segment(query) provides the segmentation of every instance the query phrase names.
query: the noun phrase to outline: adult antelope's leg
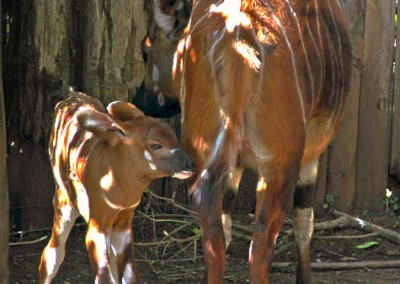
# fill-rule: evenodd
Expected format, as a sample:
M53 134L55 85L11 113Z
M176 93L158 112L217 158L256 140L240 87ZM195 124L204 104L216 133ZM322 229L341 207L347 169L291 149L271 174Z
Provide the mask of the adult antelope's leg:
M117 221L113 226L113 230L111 234L111 244L112 250L115 254L118 271L119 278L122 279L122 283L141 283L138 270L135 263L133 245L134 243L132 229L132 222L134 210L127 210L122 212L121 212Z
M253 238L250 248L249 259L250 257L250 273L251 283L268 283L268 277L274 249L277 237L284 220L284 215L291 198L294 190L298 172L294 168L290 172L285 175L281 174L275 177L267 183L264 177L260 177L257 187L257 201L255 223Z
M194 201L197 208L199 221L202 232L202 243L206 266L206 271L203 282L213 284L222 283L225 269L225 264L226 252L224 232L222 222L222 196L226 182L226 176L221 177L221 172L217 165L213 165L212 167L202 173L202 177L193 194Z
M243 171L243 169L239 168L232 172L230 179L230 183L224 195L223 200L223 206L222 221L224 233L226 249L228 249L230 243L232 238L232 215L234 208L238 191L239 185Z
M314 219L313 210L313 204L315 192L315 183L317 175L318 164L318 160L316 160L302 168L296 189L294 198L293 229L298 251L299 260L297 270L296 283L310 283L311 279L310 256L311 241L313 232L313 223Z
M61 189L57 189L55 194L53 206L54 206L54 218L51 238L48 244L44 249L39 267L39 283L50 283L56 275L62 262L63 262L65 254L65 243L76 219L79 215L78 211L69 204L65 202L66 201L61 198L66 196Z
M106 231L104 227L100 226L94 219L90 219L88 223L88 229L86 237L86 244L90 259L93 271L96 275L96 283L118 283L117 279L118 277L116 269L115 258L113 263L110 257L111 253L110 238L110 233Z

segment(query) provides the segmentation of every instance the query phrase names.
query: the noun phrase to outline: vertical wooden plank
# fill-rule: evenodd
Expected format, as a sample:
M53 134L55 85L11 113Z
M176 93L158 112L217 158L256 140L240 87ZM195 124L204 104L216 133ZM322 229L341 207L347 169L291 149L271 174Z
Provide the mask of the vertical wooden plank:
M9 218L9 208L8 185L7 173L6 154L6 134L5 111L4 99L2 63L2 55L0 58L0 284L5 284L9 282L8 262L8 258ZM0 54L2 54L2 44L3 40L2 31L2 20L0 23ZM3 20L1 4L0 2L0 15Z
M357 139L358 117L358 103L360 91L361 68L356 60L353 65L352 82L352 86L351 91L347 100L346 110L343 122L339 129L335 139L329 148L328 153L328 159L329 163L327 171L327 194L332 194L334 199L334 207L339 210L344 211L349 211L354 205L356 193L356 161Z
M397 31L396 56L395 63L396 65L393 92L392 94L391 117L391 137L390 160L390 174L394 176L400 180L400 28L397 26Z
M316 212L323 211L326 196L327 192L326 191L327 174L328 160L327 161L328 154L327 156L327 151L325 151L319 160L318 177L316 186L317 188L314 203L314 208Z
M355 164L356 158L359 99L361 80L361 72L362 68L360 62L362 61L363 55L364 18L365 6L362 0L342 0L341 3L351 34L353 62L352 80L351 89L346 104L346 108L343 121L333 142L328 149L328 157L326 193L333 195L334 207L340 210L347 211L353 206L355 200L356 190Z
M388 110L386 106L388 99L392 70L394 14L394 1L368 0L366 10L364 60L361 89L359 123L356 180L356 206L361 209L377 210L382 208L382 202L387 184L388 170Z

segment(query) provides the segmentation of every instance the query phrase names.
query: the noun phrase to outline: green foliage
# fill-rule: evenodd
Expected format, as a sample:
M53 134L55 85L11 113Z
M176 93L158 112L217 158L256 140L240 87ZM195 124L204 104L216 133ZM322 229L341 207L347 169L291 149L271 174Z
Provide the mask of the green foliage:
M201 230L198 228L196 227L192 229L192 232L196 235L200 236L201 234Z
M325 205L326 209L331 208L332 208L334 202L335 196L332 194L326 194L325 199Z
M393 195L391 191L388 189L387 188L385 200L383 202L384 206L385 204L386 212L393 214L395 214L395 212L399 210L399 200L400 202L399 196Z
M375 246L379 244L380 243L375 241L371 241L369 242L364 243L360 245L357 245L356 248L358 249L365 249Z
M396 219L393 225L394 228L399 228L400 226L400 218L396 218Z
M361 219L362 218L365 218L368 214L368 212L369 214L368 209L364 209L360 214Z

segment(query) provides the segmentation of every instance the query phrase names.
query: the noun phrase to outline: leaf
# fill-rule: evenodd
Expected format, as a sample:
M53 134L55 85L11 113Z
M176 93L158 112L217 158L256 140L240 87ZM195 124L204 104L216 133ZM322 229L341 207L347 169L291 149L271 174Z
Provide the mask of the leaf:
M373 241L369 242L367 242L360 245L356 246L356 248L361 249L365 249L375 246L379 244L379 242Z
M197 228L193 228L192 231L195 235L201 235L201 230L200 229L196 227Z

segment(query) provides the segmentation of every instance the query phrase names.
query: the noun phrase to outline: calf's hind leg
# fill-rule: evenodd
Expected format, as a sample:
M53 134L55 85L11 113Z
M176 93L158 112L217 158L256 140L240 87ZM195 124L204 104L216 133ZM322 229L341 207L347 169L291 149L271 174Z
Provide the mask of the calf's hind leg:
M54 218L51 238L48 244L43 251L39 267L39 283L51 283L58 271L60 266L64 259L65 253L65 244L76 219L79 215L78 211L68 202L64 199L66 195L61 189L57 189L55 195L53 204L54 208Z

